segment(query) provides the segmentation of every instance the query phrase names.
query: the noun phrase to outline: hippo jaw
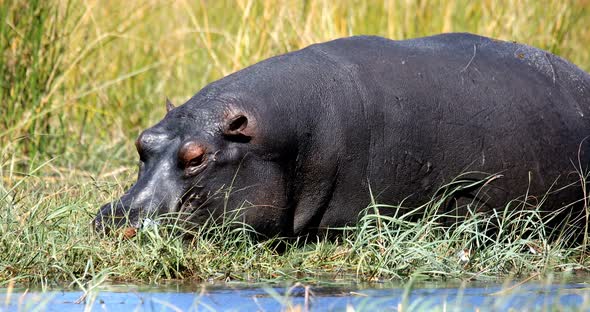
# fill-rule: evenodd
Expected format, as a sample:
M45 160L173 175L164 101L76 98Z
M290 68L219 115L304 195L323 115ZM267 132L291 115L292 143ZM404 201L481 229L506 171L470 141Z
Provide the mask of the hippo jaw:
M192 186L183 194L174 190L185 188L176 181L161 181L152 182L148 180L158 180L158 175L141 174L137 182L118 200L106 204L101 207L93 222L96 231L107 234L113 230L121 227L140 229L147 223L153 220L158 222L173 223L180 221L187 221L192 222L193 216L208 208L209 202L214 196L198 183Z

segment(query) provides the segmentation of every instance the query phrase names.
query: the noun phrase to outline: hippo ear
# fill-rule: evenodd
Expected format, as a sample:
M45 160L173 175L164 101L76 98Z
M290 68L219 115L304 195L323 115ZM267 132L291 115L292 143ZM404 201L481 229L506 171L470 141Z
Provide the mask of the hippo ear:
M172 103L167 97L166 100L166 109L167 113L174 109L175 107Z
M242 112L239 112L225 117L223 124L223 134L228 137L231 137L235 139L246 141L250 140L254 134L254 127L255 123L253 118Z

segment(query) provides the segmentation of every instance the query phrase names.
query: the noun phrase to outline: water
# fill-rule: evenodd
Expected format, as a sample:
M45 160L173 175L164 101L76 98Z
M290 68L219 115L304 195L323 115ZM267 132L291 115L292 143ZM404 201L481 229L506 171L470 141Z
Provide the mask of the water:
M220 285L178 285L162 287L141 287L124 285L112 286L104 286L86 295L79 291L49 291L41 292L16 289L9 293L4 288L0 294L0 311L28 311L38 309L45 311L133 311L275 311L283 310L304 311L308 308L312 311L340 311L352 308L357 311L394 310L398 309L427 311L438 310L444 311L456 308L461 311L499 311L512 309L517 311L532 310L577 310L590 311L590 285L581 282L560 285L552 284L529 283L519 284L470 284L459 287L453 287L437 284L427 284L415 285L411 291L399 285L381 284L361 285L355 284L325 285L321 283L306 287L302 285L276 286L267 286L255 284L237 284L227 283Z

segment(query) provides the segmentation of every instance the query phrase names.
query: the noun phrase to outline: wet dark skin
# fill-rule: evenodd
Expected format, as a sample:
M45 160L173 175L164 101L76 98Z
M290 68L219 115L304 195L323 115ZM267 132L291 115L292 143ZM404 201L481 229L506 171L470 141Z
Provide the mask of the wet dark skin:
M377 37L353 37L331 41L265 60L210 84L180 107L167 103L168 112L162 121L141 133L136 143L141 165L137 182L119 199L102 207L93 223L99 232L122 226L139 228L144 219L171 213L198 226L211 216L220 220L225 214L233 212L263 236L297 236L322 233L325 228L355 224L360 213L370 202L371 192L379 203L414 207L430 199L438 188L465 171L500 173L499 178L479 189L467 190L454 198L449 209L474 200L484 209L500 208L509 200L528 193L530 201L538 200L549 190L565 189L550 194L542 206L548 211L562 209L576 213L571 223L580 215L582 193L577 168L587 169L590 148L584 141L590 132L590 76L574 65L550 53L527 46L468 34L447 34L404 41L394 41ZM457 214L466 214L466 209L459 208ZM471 174L473 180L483 175Z

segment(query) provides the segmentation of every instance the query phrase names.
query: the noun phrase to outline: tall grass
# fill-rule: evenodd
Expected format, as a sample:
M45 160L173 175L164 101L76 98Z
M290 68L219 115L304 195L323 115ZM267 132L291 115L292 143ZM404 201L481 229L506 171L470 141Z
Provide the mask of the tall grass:
M18 161L59 156L61 163L75 163L77 168L100 170L101 163L89 158L95 153L107 154L100 148L112 148L113 144L125 144L143 128L161 118L164 113L164 98L169 95L175 102L181 103L209 82L268 57L303 47L313 43L356 34L373 34L399 39L455 31L466 31L529 44L557 53L590 71L590 54L587 50L590 33L587 26L590 20L587 1L549 1L541 4L536 1L439 1L370 1L366 2L288 1L283 2L242 0L234 1L135 1L131 3L115 1L33 1L15 0L2 2L0 31L3 56L0 61L2 114L0 126L0 143L18 155ZM132 148L125 146L126 159L132 159ZM116 165L127 165L131 162L118 159Z
M121 233L99 238L88 225L89 218L83 202L95 199L91 191L73 199L57 198L31 207L25 216L19 209L4 209L0 226L0 285L9 281L51 286L68 280L70 285L85 289L109 280L157 282L170 279L263 281L282 280L350 279L364 281L377 281L391 279L428 278L495 279L499 277L565 272L587 269L587 259L580 256L587 250L572 243L572 236L579 231L563 225L557 229L557 234L546 232L549 216L544 215L542 206L524 211L509 204L502 209L488 213L473 213L449 227L445 219L454 217L443 209L451 195L465 185L441 188L442 193L415 210L423 211L419 219L405 208L384 205L374 202L368 207L357 226L337 230L345 232L337 241L324 240L303 242L273 238L260 242L252 238L252 232L237 216L220 224L214 221L197 228L187 228L165 215L130 238ZM492 175L473 184L484 185L496 177ZM379 214L376 208L391 209L393 213L386 215ZM495 227L493 231L486 231L491 225Z
M438 276L488 276L549 270L573 269L587 265L585 258L572 259L583 252L546 241L543 232L530 239L518 239L512 231L535 222L517 216L503 225L506 231L494 238L477 231L487 217L476 216L449 230L439 226L434 213L418 222L400 216L389 218L368 214L344 241L312 243L303 248L288 244L285 253L278 253L273 240L261 243L252 242L243 232L226 227L211 227L211 233L198 233L188 245L180 237L155 230L143 232L131 241L115 237L98 241L88 226L99 205L118 196L135 177L135 155L132 142L139 131L163 117L166 96L179 104L210 82L257 61L314 43L349 35L374 34L399 39L455 31L466 31L530 44L560 55L590 71L590 4L586 1L417 1L189 1L61 1L0 1L0 215L0 284L10 280L47 284L59 280L81 285L100 278L156 281L167 278L232 279L246 280L324 276L351 276L362 279L403 278L413 275ZM470 252L467 263L453 261L456 254ZM543 252L532 254L529 245L540 245Z

